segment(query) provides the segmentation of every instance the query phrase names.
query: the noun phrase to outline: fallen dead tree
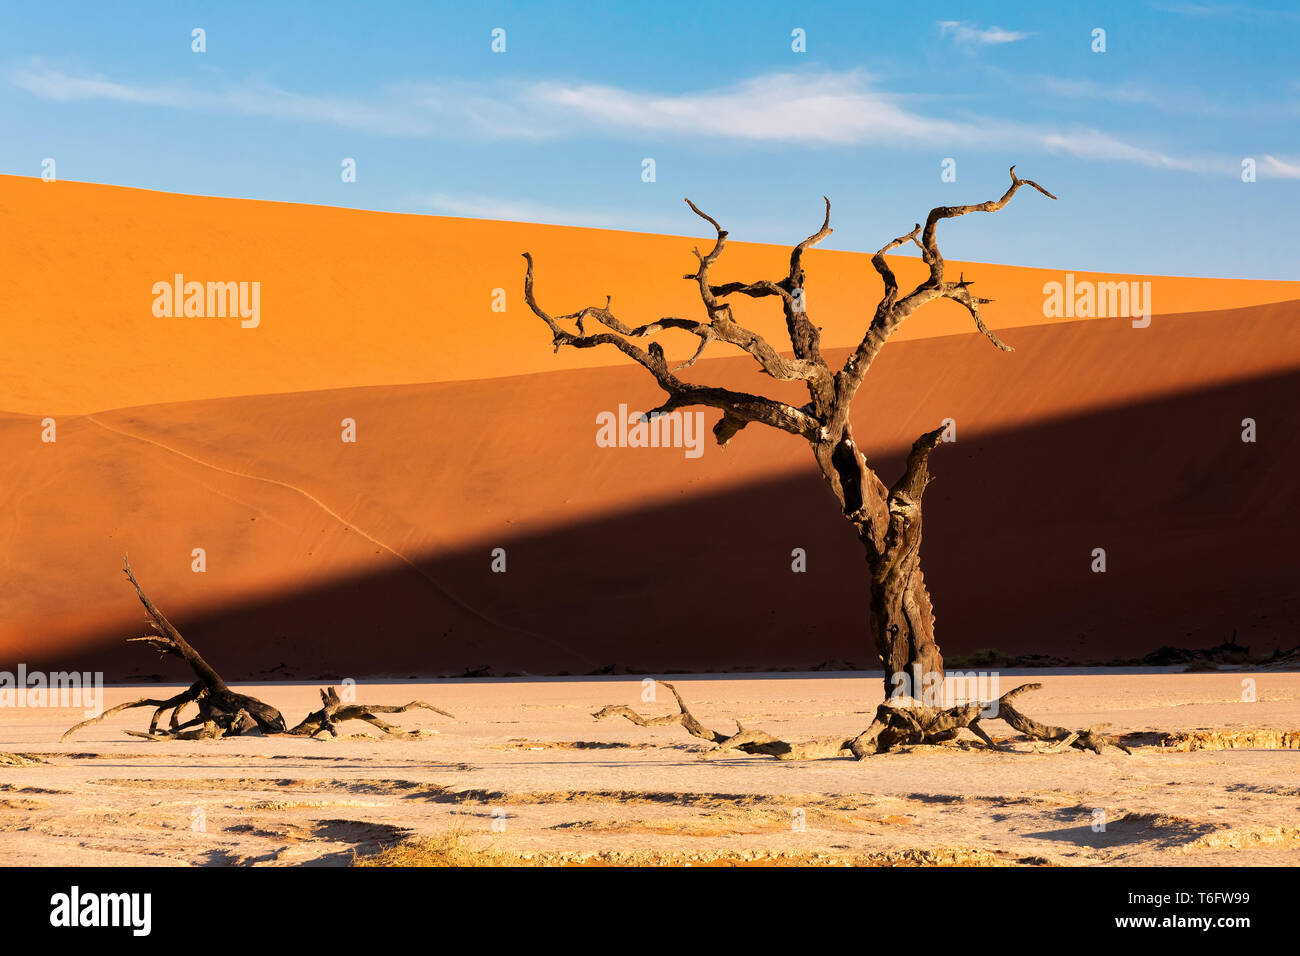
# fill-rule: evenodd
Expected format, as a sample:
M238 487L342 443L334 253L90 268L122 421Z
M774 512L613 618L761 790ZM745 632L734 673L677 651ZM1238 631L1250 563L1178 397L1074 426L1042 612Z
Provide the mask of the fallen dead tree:
M910 745L937 743L954 739L961 729L968 729L990 749L1001 750L980 724L980 719L1000 719L1029 738L1051 744L1054 751L1070 747L1100 754L1108 746L1130 753L1130 749L1114 737L1100 732L1105 725L1076 730L1042 724L1022 714L1011 703L1017 696L1042 687L1039 683L1022 684L993 701L975 702L944 709L933 708L905 696L882 701L870 726L856 737L824 737L801 741L784 741L763 730L747 729L736 720L737 732L729 735L705 727L691 712L673 684L659 681L674 697L680 712L647 718L625 705L607 705L592 715L597 719L621 716L642 727L656 727L680 724L691 735L714 744L719 751L734 750L786 760L802 760L852 756L860 760L872 755Z
M125 710L146 707L155 708L147 731L127 730L127 734L152 740L188 740L230 737L252 732L310 737L325 732L337 737L339 724L353 720L368 722L390 737L416 736L418 731L404 731L385 722L377 714L395 714L422 708L450 718L451 714L424 701L414 700L402 705L371 705L344 703L334 687L321 690L322 706L290 729L278 709L256 698L233 691L149 599L135 578L128 558L123 569L149 616L152 633L129 641L147 643L164 656L181 656L198 678L188 689L168 699L145 698L115 706L68 729L60 739L64 740L77 731ZM193 703L198 714L182 722L182 711ZM169 710L171 714L166 727L158 726Z

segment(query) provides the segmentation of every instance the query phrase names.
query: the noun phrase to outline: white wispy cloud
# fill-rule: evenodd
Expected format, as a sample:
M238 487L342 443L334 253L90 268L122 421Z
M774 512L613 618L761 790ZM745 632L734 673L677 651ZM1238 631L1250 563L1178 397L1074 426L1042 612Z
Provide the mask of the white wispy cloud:
M1259 165L1260 169L1267 175L1279 178L1300 179L1300 158L1290 158L1284 159L1271 155L1266 154Z
M1175 157L1157 150L1134 145L1092 128L1080 128L1062 132L1041 132L1031 134L1046 151L1065 153L1081 159L1127 162L1152 168L1199 173L1228 173L1235 167L1231 161L1222 158L1204 157Z
M1160 11L1194 17L1218 19L1240 22L1300 21L1299 11L1256 6L1236 3L1226 3L1156 2L1151 5Z
M982 46L999 45L1021 41L1032 36L1030 32L1012 31L996 26L984 28L962 21L939 21L940 36L950 36L958 45L973 46Z
M83 101L110 101L198 112L239 115L336 126L365 132L408 137L431 137L452 131L475 136L519 138L540 138L547 135L544 126L528 114L515 89L482 84L459 83L390 85L369 98L303 94L264 83L245 83L217 89L200 89L185 83L139 84L120 82L97 75L74 75L38 65L9 70L9 82L43 99L62 102Z
M559 207L531 201L482 195L460 195L438 192L407 197L403 205L414 211L429 212L456 217L584 226L599 228L615 228L626 219L626 215L581 209Z
M8 77L13 84L41 98L61 102L86 101L110 101L191 111L225 113L335 125L371 132L400 135L428 135L434 131L432 117L418 115L403 107L348 98L309 95L287 91L267 84L248 84L215 91L197 89L185 84L133 84L114 81L97 75L76 76L45 67L37 66L11 70Z
M335 126L380 134L421 138L556 139L596 133L634 137L667 136L822 147L859 146L1026 149L1193 172L1216 172L1229 167L1225 161L1173 155L1086 127L1035 126L988 116L942 117L921 111L935 101L882 92L872 77L861 71L765 75L716 89L670 94L589 83L540 82L508 84L431 83L390 86L368 99L301 94L260 83L201 90L185 84L132 84L94 75L80 76L36 66L10 71L9 81L37 96L54 101L109 101L181 110L242 115ZM598 212L581 218L593 224L603 219ZM532 209L525 218L535 220L546 211ZM456 202L487 202L481 197Z
M1047 129L984 117L958 121L924 116L914 110L906 97L891 96L874 90L863 73L810 76L779 74L758 78L725 90L664 98L611 87L546 85L530 94L541 102L564 107L598 125L640 132L669 132L704 137L794 141L814 145L923 145L943 148L962 146L1026 147L1088 159L1134 163L1152 168L1200 172L1221 172L1233 168L1226 160L1176 156L1129 142L1092 128Z
M869 77L860 72L815 74L769 74L718 90L672 95L665 95L592 84L568 85L546 82L527 91L527 98L570 119L582 119L594 125L638 131L816 144L930 142L970 137L964 124L920 115L905 105L905 98L881 93L871 87Z
M1153 107L1165 112L1182 112L1190 105L1183 100L1164 92L1133 84L1104 85L1089 79L1072 79L1042 75L1033 77L1033 84L1040 89L1059 96L1076 99L1098 100L1117 103Z
M414 136L465 135L512 139L556 138L594 127L644 133L698 134L737 139L799 142L812 145L942 140L969 137L965 124L924 116L906 107L904 98L874 90L867 75L857 72L810 75L771 74L714 90L669 95L596 84L545 82L492 88L481 84L410 84L390 87L370 101L300 94L263 84L204 91L177 84L148 85L119 82L99 76L76 76L40 66L10 71L11 82L37 96L54 101L112 101L195 111L229 113L329 124L361 130Z
M162 86L150 87L119 83L97 76L73 76L54 70L37 67L10 70L8 77L11 83L42 98L63 102L85 100L106 100L183 108L190 100L183 88Z
M1280 117L1300 115L1300 103L1294 99L1252 98L1248 102L1216 100L1210 92L1184 86L1179 89L1160 88L1138 83L1101 84L1089 79L1066 78L1040 74L1027 78L1003 74L1019 84L1028 84L1032 89L1063 98L1113 103L1138 108L1149 108L1168 115L1207 118L1240 118L1249 116L1261 120L1276 120ZM1300 80L1292 84L1293 90L1300 90Z

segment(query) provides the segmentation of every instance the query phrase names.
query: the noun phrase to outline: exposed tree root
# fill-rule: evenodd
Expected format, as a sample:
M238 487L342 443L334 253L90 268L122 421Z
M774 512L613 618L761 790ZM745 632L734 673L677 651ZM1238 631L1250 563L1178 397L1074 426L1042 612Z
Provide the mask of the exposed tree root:
M333 687L321 690L323 706L290 730L277 709L255 698L231 690L220 676L182 636L145 594L134 576L128 558L123 569L149 616L154 633L129 640L149 643L163 656L182 657L197 676L197 681L179 695L166 699L145 698L113 707L68 729L60 739L65 740L75 732L122 711L142 707L155 708L147 731L126 731L129 735L152 740L190 740L229 737L254 732L312 737L323 731L337 737L339 724L351 720L362 720L380 729L387 736L415 736L419 732L402 730L383 721L375 714L396 714L420 707L448 717L453 715L423 701L412 701L402 705L382 705L344 704ZM190 704L197 705L197 715L181 722L181 713ZM169 710L171 715L167 727L160 729L159 723Z
M646 718L625 705L607 705L592 715L596 720L619 715L644 728L679 724L693 736L715 744L718 750L735 750L787 760L801 760L851 756L858 759L907 745L939 742L955 738L961 729L970 729L989 749L1001 749L979 724L981 719L999 718L1029 738L1052 744L1053 751L1069 747L1101 753L1108 745L1132 753L1118 738L1101 733L1099 726L1076 731L1042 724L1023 715L1009 703L1018 695L1042 687L1040 683L1021 684L994 701L973 703L945 709L930 708L910 698L895 698L881 703L870 726L856 737L824 737L789 743L761 730L744 728L737 720L737 733L730 735L708 729L693 716L674 685L659 681L674 696L680 712Z

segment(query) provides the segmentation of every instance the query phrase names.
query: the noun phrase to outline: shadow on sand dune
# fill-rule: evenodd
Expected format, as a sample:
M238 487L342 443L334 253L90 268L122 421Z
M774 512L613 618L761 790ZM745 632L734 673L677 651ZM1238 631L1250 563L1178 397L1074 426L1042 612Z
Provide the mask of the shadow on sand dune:
M494 673L586 673L612 664L639 671L807 668L826 661L876 662L867 645L863 557L818 477L811 472L533 534L494 540L416 561L441 588L405 566L175 622L229 680L458 674L485 665ZM1009 653L1042 653L1084 661L1137 657L1163 644L1216 645L1234 630L1258 651L1293 642L1297 621L1292 534L1299 495L1296 482L1299 372L1223 386L998 434L967 436L937 451L931 466L936 478L927 493L925 567L937 609L939 638L949 655L993 647ZM65 659L29 661L29 667L104 670L108 679L186 676L122 640L133 633L87 634L90 649ZM1241 421L1248 416L1258 421L1258 442L1243 443ZM508 572L492 574L490 551L506 548ZM807 573L791 572L791 549L807 549ZM1094 548L1106 549L1107 572L1091 572ZM897 455L877 463L888 478L902 465ZM165 611L172 595L152 594Z

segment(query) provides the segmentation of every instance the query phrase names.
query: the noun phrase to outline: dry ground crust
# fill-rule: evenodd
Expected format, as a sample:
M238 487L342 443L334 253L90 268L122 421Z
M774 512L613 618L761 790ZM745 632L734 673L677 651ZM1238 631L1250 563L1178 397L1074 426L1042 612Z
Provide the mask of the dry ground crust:
M1043 753L1023 740L1010 753L989 753L973 741L851 761L784 762L732 753L720 756L676 726L644 730L622 721L593 722L589 714L607 703L625 703L643 712L668 712L671 704L642 701L640 679L368 685L358 691L369 702L427 699L457 715L455 721L407 713L399 722L432 732L414 740L251 738L214 742L150 743L123 736L139 715L121 714L58 745L59 734L81 717L73 710L0 709L0 864L347 864L356 861L400 865L888 865L1300 864L1299 674L1254 672L1257 701L1242 700L1241 673L1046 675L1029 708L1040 720L1075 725L1106 721L1138 743L1134 754ZM870 721L880 684L872 677L823 675L768 678L673 678L703 722L726 729L732 720L797 738L860 730ZM265 685L249 691L293 715L314 707L312 685ZM109 688L106 706L139 696L136 688ZM1157 730L1172 737L1166 749L1156 746ZM1004 673L1002 690L1020 681Z

